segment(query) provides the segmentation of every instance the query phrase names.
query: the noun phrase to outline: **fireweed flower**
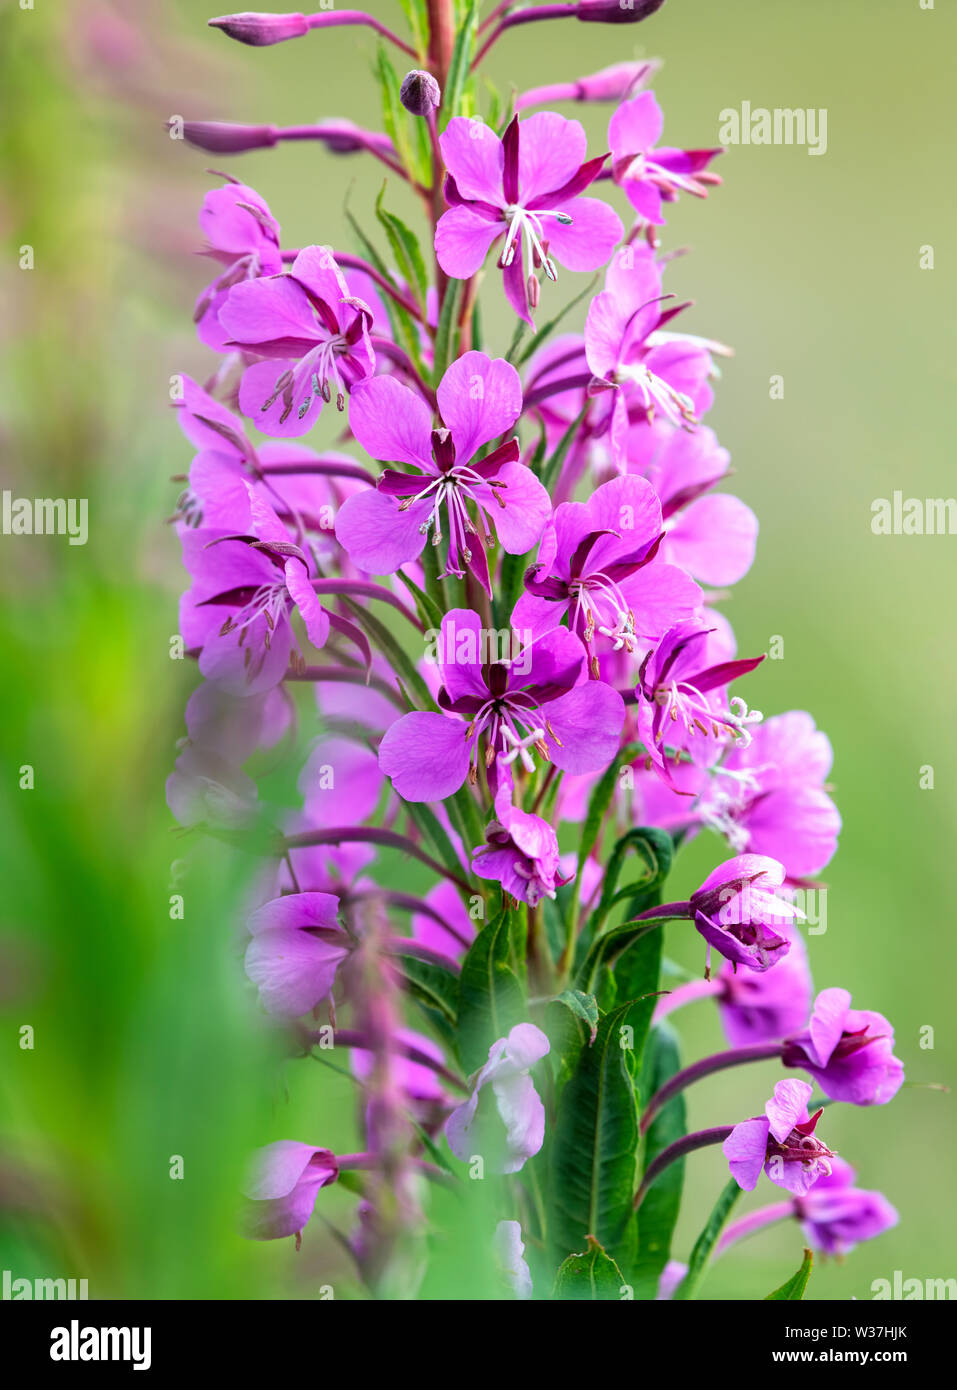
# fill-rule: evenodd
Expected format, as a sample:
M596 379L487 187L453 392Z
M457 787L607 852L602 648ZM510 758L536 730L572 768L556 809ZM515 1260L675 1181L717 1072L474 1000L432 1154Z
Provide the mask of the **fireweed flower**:
M415 1120L431 1133L448 1111L450 1103L440 1078L435 1069L422 1062L412 1059L396 1048L390 1058L395 1084L401 1092ZM430 1059L438 1066L444 1065L443 1050L429 1038L412 1030L402 1028L396 1030L394 1037L396 1043L412 1048ZM373 1074L375 1066L375 1054L361 1047L351 1047L349 1055L351 1070L360 1081L367 1082Z
M746 743L750 738L749 726L762 718L759 712L749 710L741 697L727 697L727 685L756 668L765 657L712 661L707 650L713 629L706 618L689 618L672 626L642 661L636 688L638 729L651 764L669 783L672 779L664 749L691 752L697 761L713 762L729 738Z
M524 1023L514 1026L507 1037L497 1040L490 1048L488 1061L476 1075L470 1098L454 1110L447 1121L446 1134L450 1149L461 1160L467 1162L474 1156L486 1157L485 1149L492 1151L487 1160L493 1171L507 1174L520 1171L528 1159L538 1153L544 1140L545 1110L529 1073L532 1067L550 1051L548 1038L535 1025ZM499 1120L491 1123L480 1104L487 1086Z
M661 501L664 536L660 557L683 568L700 583L722 587L735 584L746 575L753 564L759 523L751 508L735 496L710 491L728 471L730 457L710 428L701 426L691 432L665 424L649 428L645 424L628 432L629 471L641 471L654 487ZM635 446L638 442L654 448L651 462L645 470L638 466Z
M475 457L484 445L513 429L523 408L519 373L506 361L469 351L451 365L438 386L437 397L441 426L434 429L428 408L417 393L388 377L375 378L355 390L349 407L350 426L359 444L375 459L408 465L420 471L413 474L386 469L374 490L356 493L342 507L336 519L336 535L358 567L372 574L391 573L420 555L429 538L436 547L447 536L445 573L461 577L468 566L490 594L487 548L494 544L493 532L508 553L525 554L539 537L552 508L546 490L528 467L520 463L517 439L510 440L482 458Z
M535 814L526 812L513 804L513 789L510 777L500 778L495 800L495 818L486 829L486 845L473 849L472 870L481 878L499 881L505 892L534 908L544 895L554 899L557 887L571 880L561 874L557 838L552 826Z
M812 984L805 945L801 933L782 924L775 929L790 942L790 950L778 959L772 971L738 970L736 963L728 961L711 981L693 980L674 989L657 1003L653 1019L654 1025L690 1002L704 998L714 998L722 1027L730 1044L736 1048L767 1042L782 1040L803 1027L811 1007Z
M595 297L589 309L585 327L586 360L595 380L589 389L592 395L610 391L609 445L614 459L622 470L627 466L626 436L636 414L653 422L658 412L676 426L692 428L711 400L707 380L712 371L711 354L719 345L665 331L665 327L685 305L664 308L660 268L649 251L629 246L617 253L606 274L606 289Z
M537 267L542 267L550 280L556 280L555 260L573 271L591 271L604 264L623 234L622 224L613 209L601 200L580 196L600 173L605 156L585 162L586 138L582 125L553 113L538 113L521 122L514 116L502 139L480 121L454 117L439 141L448 175L444 193L451 209L440 218L435 237L436 258L449 276L467 280L481 268L490 247L504 236L499 262L503 271L505 294L518 316L529 323L538 299Z
M733 849L772 856L787 864L790 875L795 879L812 878L823 870L835 853L841 822L839 811L824 786L834 760L830 742L806 711L793 711L771 717L750 731L751 738L730 748L716 775L702 791L699 808L703 820L726 837Z
M453 610L443 617L439 655L442 682L437 703L452 717L430 712L413 712L397 720L386 733L379 748L380 766L401 796L412 801L438 801L454 793L466 780L477 782L480 750L491 782L495 784L498 753L508 763L519 760L528 771L534 767L534 755L574 774L606 766L616 750L624 718L624 705L618 692L601 682L587 681L585 651L578 639L566 631L549 632L509 660L484 661L482 620L471 610Z
M327 1149L313 1147L296 1141L282 1140L262 1148L256 1156L252 1178L244 1193L248 1200L244 1214L244 1234L253 1239L266 1240L295 1235L298 1250L302 1230L311 1217L320 1188L337 1181L339 1168L335 1155Z
M186 531L182 537L184 563L194 579L180 606L180 630L188 646L201 648L199 662L201 673L235 695L253 695L277 685L286 673L292 651L302 658L290 619L293 608L298 609L312 645L323 647L331 625L311 586L309 558L293 541L268 504L255 497L247 483L252 532L244 537L203 529Z
M783 884L785 873L783 866L770 858L743 854L720 864L691 896L688 907L697 929L710 946L731 961L762 972L774 966L790 950L791 939L781 928L804 914L791 903L773 893L773 889Z
M289 437L305 434L314 424L324 404L335 399L338 410L344 410L347 391L375 370L375 355L369 335L372 313L366 302L351 295L349 288L330 251L318 245L301 250L288 274L272 275L235 286L219 311L219 320L229 345L270 360L255 363L246 369L240 386L239 403L242 412L268 435Z
M591 657L596 640L632 654L638 644L656 640L674 623L692 614L701 603L701 590L682 570L656 559L662 535L661 507L653 488L642 479L627 477L610 481L597 489L587 503L561 503L542 536L537 562L525 574L525 591L513 613L513 626L537 636L558 626L567 614L569 630L579 635Z
M878 1191L860 1189L854 1186L855 1170L836 1156L830 1160L831 1172L819 1178L808 1191L794 1199L794 1215L800 1220L808 1243L826 1255L843 1256L859 1242L875 1238L898 1223L898 1213L888 1200Z
M711 160L723 151L719 149L683 150L672 147L657 147L665 121L653 92L644 92L622 103L610 119L608 134L614 178L645 223L663 226L662 201L674 201L682 191L701 197L707 197L707 184L719 183L717 176L705 172Z
M883 1015L872 1011L851 1010L851 994L843 988L830 988L819 992L806 1030L786 1042L783 1057L784 1065L808 1071L831 1099L859 1105L884 1104L891 1100L904 1082L903 1064L893 1055L894 1037L893 1027Z
M267 1012L285 1018L294 1018L308 1012L332 991L337 968L350 952L350 939L338 923L339 899L329 894L314 891L283 896L265 904L251 915L247 925L252 938L246 951L245 966L247 975L257 985L262 1003Z
M806 1106L813 1090L809 1084L797 1081L780 1081L775 1085L773 1094L765 1107L765 1116L737 1124L722 1146L733 1178L744 1191L753 1191L763 1170L771 1181L798 1196L806 1194L817 1181L830 1173L833 1154L813 1133L822 1110L809 1118Z
M199 216L199 224L208 244L204 254L220 262L225 267L220 275L207 286L197 299L194 312L198 335L205 344L217 351L226 351L226 340L217 317L230 289L245 281L276 274L281 270L280 228L264 200L252 188L231 179L225 187L213 190L205 196Z

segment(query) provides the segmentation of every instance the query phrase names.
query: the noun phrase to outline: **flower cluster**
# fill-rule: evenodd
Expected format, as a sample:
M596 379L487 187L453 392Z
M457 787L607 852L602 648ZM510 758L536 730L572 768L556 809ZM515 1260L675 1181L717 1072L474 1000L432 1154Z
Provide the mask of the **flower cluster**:
M460 0L409 0L415 35L407 41L362 12L228 15L210 23L249 46L335 38L321 31L353 23L378 32L385 134L338 122L290 128L186 122L189 142L227 156L294 138L384 164L389 178L354 252L317 243L289 249L263 195L228 175L204 198L199 225L217 273L195 302L197 335L216 356L203 386L182 376L174 408L195 454L173 516L189 578L179 628L201 676L168 790L175 818L266 855L246 924L245 974L294 1055L341 1047L361 1097L358 1151L334 1155L316 1134L268 1143L247 1188L246 1231L258 1239L300 1235L324 1189L348 1170L359 1201L350 1243L359 1278L372 1292L413 1294L429 1273L407 1250L425 1228L429 1183L500 1174L500 1225L488 1229L488 1286L496 1295L580 1297L574 1258L587 1248L644 1298L668 1287L673 1221L645 1226L645 1197L676 1158L720 1142L734 1183L749 1192L765 1177L791 1195L766 1220L796 1215L819 1250L839 1253L895 1221L884 1198L852 1188L853 1174L819 1135L809 1076L829 1102L886 1104L903 1083L889 1022L832 986L813 999L801 906L834 853L841 821L827 787L831 745L804 711L762 717L739 692L764 657L741 654L720 603L753 563L759 523L746 503L724 489L730 456L707 423L722 342L686 328L659 243L670 203L714 189L717 149L662 146L662 113L647 84L657 64L624 63L576 81L501 99L474 79L487 50L515 24L573 16L585 22L637 22L659 7L588 1L521 11L503 4L483 26ZM786 1073L758 1117L686 1134L678 1098L688 1085L725 1067L772 1057ZM731 1049L682 1068L668 1016L697 998L713 999ZM721 861L687 900L663 902L665 880L680 845L711 834ZM702 977L664 991L660 940L664 922L700 937ZM296 810L263 801L248 764L264 748L299 763ZM607 138L590 152L581 123L538 105L609 102ZM427 242L389 209L391 180L420 197ZM481 301L502 298L515 330L499 345L482 336ZM574 331L578 274L602 277ZM309 438L332 417L337 448L320 449Z

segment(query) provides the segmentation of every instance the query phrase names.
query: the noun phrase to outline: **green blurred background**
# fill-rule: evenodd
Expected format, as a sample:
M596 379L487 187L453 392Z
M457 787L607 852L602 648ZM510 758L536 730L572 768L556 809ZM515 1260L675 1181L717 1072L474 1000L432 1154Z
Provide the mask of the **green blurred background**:
M169 141L163 123L172 116L293 124L338 114L379 129L371 35L350 28L263 50L240 48L207 28L201 2L45 4L26 11L10 0L0 10L0 156L3 164L2 485L17 494L89 498L90 542L1 537L3 690L0 869L0 1267L22 1276L87 1276L92 1297L310 1297L331 1282L341 1298L357 1290L334 1236L314 1221L298 1257L288 1242L256 1246L233 1235L235 1195L250 1148L283 1136L352 1149L354 1096L349 1081L308 1061L284 1066L247 993L240 968L242 865L172 828L163 790L195 670L168 657L182 575L167 517L190 453L167 409L169 376L211 367L192 334L190 306L207 276L194 217L216 164L257 187L282 223L285 245L347 243L342 195L368 226L379 169L300 144L226 161ZM711 418L737 469L734 487L762 520L757 564L726 607L747 654L783 637L784 658L763 665L747 692L765 713L807 707L835 743L834 789L846 826L828 877L828 933L809 939L816 986L846 984L857 1004L891 1016L910 1082L890 1109L829 1111L825 1137L900 1209L900 1226L840 1264L819 1264L808 1297L868 1299L873 1278L952 1276L954 1098L920 1083L947 1083L955 1071L952 834L957 817L952 598L957 538L872 535L873 498L954 493L949 405L954 393L951 151L955 20L949 6L885 0L848 6L674 0L643 26L533 25L505 36L487 67L502 88L571 79L624 58L656 55L669 143L715 144L722 107L826 107L828 153L812 158L803 147L734 147L719 163L725 183L705 205L687 199L671 212L663 244L694 249L669 270L669 288L697 301L683 326L734 344ZM761 1298L798 1265L801 1237L790 1227L762 1235L717 1265L702 1292L713 1298ZM747 1068L701 1084L690 1103L694 1127L753 1114L774 1074ZM686 1254L724 1179L719 1158L706 1152L691 1158L676 1254ZM722 1045L714 1015L700 1004L679 1017L688 1057ZM722 849L705 836L680 857L673 896L698 883ZM490 285L484 303L487 342L502 352L510 326ZM323 1217L346 1228L355 1199L333 1189L320 1202ZM610 111L575 108L597 150ZM692 969L701 963L677 934L668 949ZM553 298L564 303L584 282L565 274ZM169 919L170 893L184 893L185 920ZM934 247L936 269L919 269L920 247ZM22 246L34 247L34 270L18 269ZM784 399L768 398L773 374L784 376ZM920 790L921 766L934 767L934 789ZM19 789L22 766L34 767L35 788ZM173 1155L184 1158L184 1180L169 1179ZM33 1050L18 1046L23 1025L35 1030ZM397 4L375 12L398 28ZM459 1269L471 1263L464 1231Z

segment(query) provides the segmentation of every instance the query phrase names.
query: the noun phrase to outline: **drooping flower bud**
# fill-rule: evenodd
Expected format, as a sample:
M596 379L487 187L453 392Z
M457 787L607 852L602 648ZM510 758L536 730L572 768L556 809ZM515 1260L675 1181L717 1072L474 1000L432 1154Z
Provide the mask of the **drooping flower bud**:
M583 22L616 23L633 23L645 19L658 10L665 0L578 0L576 17Z
M306 16L298 12L284 14L261 12L242 12L237 14L209 19L208 26L219 28L229 37L251 46L266 46L287 40L304 36L310 31Z
M437 81L429 72L421 70L412 70L403 79L400 90L400 100L407 111L414 115L425 117L441 105L441 90Z

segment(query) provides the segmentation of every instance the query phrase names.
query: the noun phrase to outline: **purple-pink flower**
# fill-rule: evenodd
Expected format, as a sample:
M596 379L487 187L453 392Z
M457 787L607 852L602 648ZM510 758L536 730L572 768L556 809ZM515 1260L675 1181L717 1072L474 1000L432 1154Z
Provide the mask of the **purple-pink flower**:
M476 457L484 446L513 430L523 407L519 374L507 361L469 351L452 364L438 386L437 399L441 426L433 428L431 413L419 394L390 377L375 378L355 390L349 407L350 426L359 444L375 459L407 465L420 471L413 473L385 470L375 488L352 495L339 510L336 535L358 567L372 574L391 573L419 556L429 539L434 547L448 540L444 573L462 577L467 566L490 594L488 551L496 537L508 553L524 554L536 543L552 509L547 492L529 468L519 462L518 440L510 439L483 457Z
M339 900L333 895L320 892L302 892L282 896L267 903L252 914L247 923L252 939L246 949L245 966L247 975L258 987L260 998L267 1012L285 1018L294 1018L307 1013L332 992L337 968L350 952L351 944L348 936L338 922Z
M532 323L530 311L537 306L539 286L535 270L541 266L549 279L556 280L555 260L573 271L589 271L605 264L624 232L618 215L602 200L580 196L600 173L605 156L586 162L586 137L582 124L545 111L522 120L514 116L502 139L483 122L455 116L439 140L447 172L445 195L451 209L440 218L435 235L436 256L444 272L465 280L480 270L490 246L504 236L500 259L506 296L520 318Z
M527 1160L539 1152L544 1140L545 1110L529 1073L532 1067L549 1052L549 1040L534 1024L522 1023L512 1028L508 1035L492 1044L487 1062L476 1075L469 1099L454 1110L447 1121L446 1134L451 1151L465 1163L477 1156L485 1160L491 1171L508 1174L520 1171ZM498 1121L488 1122L492 1117L480 1105L487 1086L495 1107Z
M881 1192L854 1187L855 1171L845 1162L835 1155L830 1161L831 1171L818 1179L808 1191L794 1199L795 1214L802 1223L804 1234L809 1244L826 1255L845 1256L859 1242L874 1238L898 1223L898 1213Z
M225 269L202 292L196 301L194 315L200 340L216 351L226 351L226 339L218 315L231 288L243 282L277 274L281 269L280 228L264 200L251 188L230 178L225 186L211 191L205 196L199 216L199 224L207 242L205 254L221 263Z
M807 1104L813 1089L808 1083L789 1080L777 1082L763 1117L748 1120L736 1125L722 1146L733 1178L743 1190L750 1191L756 1187L763 1170L771 1181L798 1196L803 1196L822 1177L830 1174L833 1152L813 1135L821 1110L812 1117L808 1117Z
M519 759L526 768L534 767L533 754L573 774L605 767L616 751L624 719L622 696L605 683L587 679L585 651L578 639L565 630L552 631L507 659L490 659L489 640L497 635L483 628L478 613L457 608L444 616L437 655L442 681L437 702L449 715L416 711L399 718L384 735L379 750L380 765L401 796L412 801L441 800L455 792L468 779L477 782L480 753L494 786L498 754L504 754L506 764Z
M766 857L743 855L724 862L715 869L690 897L689 908L697 929L706 941L729 960L757 971L766 971L790 951L791 939L785 930L793 918L804 915L792 903L774 894L773 889L783 884L785 873L782 864Z
M688 150L658 145L664 124L662 112L653 93L645 91L620 105L609 121L608 136L612 159L613 176L643 220L650 225L663 225L662 201L675 201L681 191L706 198L708 184L720 183L718 176L706 172L709 162L723 151L719 148Z
M331 624L310 583L310 558L293 540L270 506L244 482L249 506L249 534L241 535L209 528L182 532L183 560L194 581L180 603L180 629L187 646L200 648L199 663L201 673L235 695L253 695L277 685L286 673L292 651L302 655L290 619L294 608L301 614L309 640L316 648L324 646Z
M324 404L335 398L338 409L343 411L348 390L375 370L375 355L369 332L372 314L365 301L353 296L329 249L312 245L299 253L288 274L277 274L235 285L219 312L219 321L230 345L268 360L253 363L244 373L239 392L240 410L266 434L285 437L305 434L313 426Z
M569 881L561 872L557 838L553 827L537 815L525 811L513 803L513 787L510 777L502 777L495 798L495 818L486 828L486 844L473 851L472 870L481 878L500 882L506 894L535 907L544 895L554 899L557 887Z
M335 1156L329 1149L313 1147L297 1141L281 1140L260 1149L255 1158L252 1177L244 1192L248 1200L244 1213L244 1233L252 1239L274 1239L295 1235L298 1249L302 1230L311 1217L319 1190L337 1180L340 1171Z
M633 652L637 645L655 641L674 624L690 616L701 605L701 591L685 572L656 558L663 534L660 502L651 485L638 477L621 477L602 484L585 503L562 503L542 535L537 563L525 573L525 590L513 613L513 626L537 636L558 626L567 615L568 629L578 635L591 655L598 638L605 638L604 646Z
M884 1104L891 1100L904 1082L903 1064L893 1055L894 1029L883 1015L872 1011L851 1010L851 994L843 988L829 988L818 993L807 1029L786 1041L783 1057L785 1066L802 1068L813 1076L826 1094L833 1099L859 1105Z

